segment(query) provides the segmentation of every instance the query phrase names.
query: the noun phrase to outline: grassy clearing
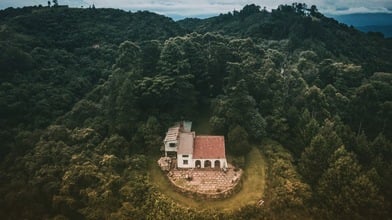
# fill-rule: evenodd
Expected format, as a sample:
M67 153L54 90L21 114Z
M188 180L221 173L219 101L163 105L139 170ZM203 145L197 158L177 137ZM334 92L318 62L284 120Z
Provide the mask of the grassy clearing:
M157 165L155 160L150 162L149 173L151 181L160 191L176 202L184 206L203 209L211 209L232 210L248 204L252 204L258 201L263 196L265 185L265 164L263 156L257 148L253 147L251 151L247 156L246 161L246 165L242 179L243 183L241 191L227 199L221 200L214 200L210 201L202 200L197 200L189 198L175 191L163 173Z

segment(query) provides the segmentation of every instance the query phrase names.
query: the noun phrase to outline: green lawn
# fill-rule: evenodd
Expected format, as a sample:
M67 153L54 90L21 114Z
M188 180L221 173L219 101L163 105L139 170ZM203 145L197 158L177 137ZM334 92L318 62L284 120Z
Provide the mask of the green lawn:
M247 204L253 204L262 198L265 186L265 163L262 155L257 148L253 147L251 151L247 156L246 161L246 165L242 179L243 183L241 190L236 194L224 200L197 200L189 198L180 193L176 192L170 184L168 180L160 169L155 161L150 161L149 172L151 182L163 193L176 202L184 206L195 208L207 209L214 209L229 210L236 209Z

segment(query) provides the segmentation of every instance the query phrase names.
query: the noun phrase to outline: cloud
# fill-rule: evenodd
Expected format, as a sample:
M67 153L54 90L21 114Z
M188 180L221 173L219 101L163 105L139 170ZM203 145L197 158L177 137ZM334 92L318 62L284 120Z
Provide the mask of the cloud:
M15 7L13 8L28 6L41 5L45 6L49 3L47 2L50 1L52 4L52 0L6 0L0 0L0 9L2 9L10 7ZM91 5L92 0L58 0L59 4L64 5L68 5L72 7L79 7L83 6L85 7ZM114 3L117 0L113 0Z
M209 1L205 0L193 1L178 0L162 1L156 1L152 0L148 1L138 1L116 0L116 5L121 6L122 10L123 9L134 11L141 10L147 10L156 12L162 14L180 14L184 16L193 16L201 14L214 14L225 13L229 11L238 10L242 8L246 3L245 1ZM113 7L113 1L101 0L95 0L95 7Z
M269 10L277 8L278 5L283 4L291 4L294 2L305 2L308 6L315 5L318 7L319 11L325 14L333 15L355 13L362 13L367 12L371 13L376 12L384 12L391 13L392 5L392 0L299 0L301 1L295 0L58 0L60 4L67 4L73 7L88 6L93 4L98 8L117 8L134 11L141 10L147 10L166 15L173 15L173 14L185 17L199 17L205 15L215 15L235 10L240 10L244 5L253 3L265 7ZM46 5L48 0L0 0L0 8L13 7L19 7L27 5L37 5L39 4Z
M388 0L368 0L370 1L362 0L322 0L318 6L320 12L329 15L337 15L357 13L373 13L388 12L388 8L392 7L392 1Z
M111 7L120 8L133 11L138 10L148 10L163 14L177 14L185 16L197 16L203 14L215 14L226 13L235 10L240 10L244 5L253 3L265 7L269 10L277 8L278 5L285 4L291 4L295 2L304 2L309 6L316 5L320 12L328 14L343 14L365 12L389 12L392 7L392 0L304 0L300 1L296 0L196 0L167 0L165 1L151 0L96 0L94 2L97 7Z

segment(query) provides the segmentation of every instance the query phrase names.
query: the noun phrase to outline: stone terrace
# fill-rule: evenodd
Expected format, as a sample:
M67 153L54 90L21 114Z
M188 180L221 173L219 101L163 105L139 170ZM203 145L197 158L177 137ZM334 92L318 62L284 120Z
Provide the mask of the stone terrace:
M230 165L226 172L218 169L173 169L168 173L168 177L172 184L176 186L179 190L185 193L194 193L211 198L221 198L226 197L232 194L239 183L242 174L242 170L235 171L233 167Z

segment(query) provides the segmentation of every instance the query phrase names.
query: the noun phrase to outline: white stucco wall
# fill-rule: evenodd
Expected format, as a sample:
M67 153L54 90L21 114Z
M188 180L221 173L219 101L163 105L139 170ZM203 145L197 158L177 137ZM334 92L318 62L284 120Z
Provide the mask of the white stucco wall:
M219 161L220 163L220 167L218 168L222 168L227 167L227 163L226 159L193 159L192 167L196 168L196 161L200 161L200 163L201 167L199 168L205 168L206 162L206 161L210 161L211 165L211 168L215 168L215 161Z
M177 157L177 167L180 168L194 168L194 162L193 164L192 154L188 154L187 153L188 157L184 157L184 155L180 154L178 154ZM187 160L188 162L188 164L184 164L184 160Z
M171 151L172 152L177 152L178 149L176 148L178 148L177 143L177 141L167 141L169 142L165 142L165 152ZM172 143L175 144L175 147L170 147L171 142Z

